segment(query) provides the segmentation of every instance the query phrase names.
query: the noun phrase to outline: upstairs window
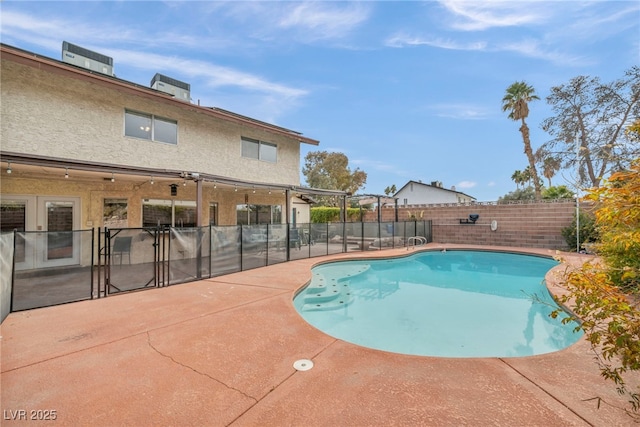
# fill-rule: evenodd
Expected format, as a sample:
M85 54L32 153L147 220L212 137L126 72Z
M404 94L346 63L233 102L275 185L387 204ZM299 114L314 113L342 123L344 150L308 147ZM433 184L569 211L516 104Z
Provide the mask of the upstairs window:
M125 110L125 135L127 136L149 140L173 144L177 144L177 121L172 120L148 114Z
M277 162L277 145L270 143L244 137L241 138L242 157L251 158L274 163Z

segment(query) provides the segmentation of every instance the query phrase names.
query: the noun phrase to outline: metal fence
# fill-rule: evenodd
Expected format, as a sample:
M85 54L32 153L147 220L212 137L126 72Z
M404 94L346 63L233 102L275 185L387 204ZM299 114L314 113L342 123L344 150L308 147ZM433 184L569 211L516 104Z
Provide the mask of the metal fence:
M0 297L5 304L9 301L10 311L17 311L103 297L113 294L166 286L208 278L294 260L355 251L376 250L406 246L410 237L421 236L432 242L431 221L409 221L411 222L301 224L293 225L280 224L181 228L163 227L123 228L103 228L65 232L6 232L14 238L5 240L13 243L12 247L5 245L2 252L3 264L12 265L10 287L5 286Z

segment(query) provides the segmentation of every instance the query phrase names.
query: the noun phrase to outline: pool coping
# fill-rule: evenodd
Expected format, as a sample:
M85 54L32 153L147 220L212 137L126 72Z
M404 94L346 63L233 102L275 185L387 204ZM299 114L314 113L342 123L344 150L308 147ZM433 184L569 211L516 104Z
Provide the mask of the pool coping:
M325 335L303 321L292 305L293 294L310 280L312 266L326 260L398 255L408 252L404 248L371 252L358 252L294 261L195 282L107 298L9 314L1 326L1 402L3 415L43 415L45 411L55 411L57 425L306 425L439 425L632 425L631 419L618 408L625 402L601 376L585 339L556 353L518 358L466 358L460 359L402 355L364 348ZM490 250L557 255L555 251L531 249L479 246ZM292 365L301 358L314 361L313 369L298 372ZM460 248L479 249L477 245L430 244L426 249ZM3 425L25 425L31 421L4 419ZM574 254L560 254L577 263L589 258Z

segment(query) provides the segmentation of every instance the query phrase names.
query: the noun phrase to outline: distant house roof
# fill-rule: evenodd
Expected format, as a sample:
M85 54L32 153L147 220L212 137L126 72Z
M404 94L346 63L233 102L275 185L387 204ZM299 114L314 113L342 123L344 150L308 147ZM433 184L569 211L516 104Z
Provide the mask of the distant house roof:
M449 189L442 187L440 182L432 182L431 184L427 184L419 181L410 180L401 188L393 195L396 196L400 193L406 188L412 184L414 184L426 187L434 188L438 190L466 196L476 201L476 198L467 194L453 189Z
M170 104L176 107L191 111L196 111L203 114L252 127L259 128L274 133L287 136L295 139L302 143L314 145L319 145L319 141L302 135L301 133L254 119L235 113L218 108L206 107L182 101L161 91L109 75L96 72L64 62L40 55L8 45L0 43L0 49L2 60L8 60L25 65L74 78L105 86L111 89L152 99L156 101Z

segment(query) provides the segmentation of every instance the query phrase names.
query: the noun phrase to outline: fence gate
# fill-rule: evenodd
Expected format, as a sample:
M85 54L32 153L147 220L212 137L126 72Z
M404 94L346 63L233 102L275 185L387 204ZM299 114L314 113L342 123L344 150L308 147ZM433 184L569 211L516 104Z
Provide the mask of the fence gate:
M162 286L164 273L164 238L167 233L163 228L128 228L124 229L112 228L105 228L104 237L104 246L99 249L104 260L104 296L114 293L132 291L152 287Z

